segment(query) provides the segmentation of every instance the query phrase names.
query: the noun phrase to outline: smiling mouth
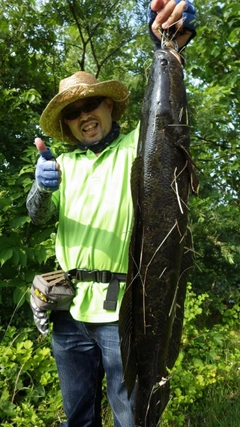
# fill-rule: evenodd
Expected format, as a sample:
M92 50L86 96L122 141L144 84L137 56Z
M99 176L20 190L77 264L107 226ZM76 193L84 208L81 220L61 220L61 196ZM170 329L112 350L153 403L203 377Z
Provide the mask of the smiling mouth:
M97 128L98 127L98 123L93 123L95 124L89 124L82 127L82 131L85 133L90 133L94 132Z

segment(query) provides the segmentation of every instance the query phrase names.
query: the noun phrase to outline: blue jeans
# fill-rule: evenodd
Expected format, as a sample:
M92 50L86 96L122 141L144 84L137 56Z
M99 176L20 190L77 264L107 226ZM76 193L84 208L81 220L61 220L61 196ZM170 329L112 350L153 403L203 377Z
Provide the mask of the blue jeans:
M63 400L64 410L68 421L61 425L67 427L102 427L101 416L102 382L103 378L106 372L107 395L113 414L115 427L134 427L133 412L133 393L129 401L123 379L123 375L117 323L109 324L93 324L80 322L73 319L69 312L65 311L60 312L52 312L53 330L52 340L53 354L56 360Z

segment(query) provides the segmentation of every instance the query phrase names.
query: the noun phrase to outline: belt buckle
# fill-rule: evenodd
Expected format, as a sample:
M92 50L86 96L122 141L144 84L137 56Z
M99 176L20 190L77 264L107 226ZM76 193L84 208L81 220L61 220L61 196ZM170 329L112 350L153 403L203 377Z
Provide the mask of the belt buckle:
M100 281L99 279L99 281L103 283L110 283L111 279L112 279L112 275L113 275L111 271L107 270L103 270L98 272L100 273L99 276Z

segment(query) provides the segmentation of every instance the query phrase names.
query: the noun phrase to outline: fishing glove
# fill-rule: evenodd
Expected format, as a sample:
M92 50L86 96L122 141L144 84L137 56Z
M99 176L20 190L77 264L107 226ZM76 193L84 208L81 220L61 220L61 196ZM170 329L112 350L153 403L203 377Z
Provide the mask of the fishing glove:
M47 148L47 151L41 152L36 166L35 177L37 184L38 188L42 191L53 192L59 188L59 173L56 169L56 161L52 159L55 159L49 148Z
M30 295L30 306L32 310L33 314L34 321L37 328L41 334L46 335L47 335L49 331L49 327L48 316L47 312L45 311L40 310L35 303L32 295Z
M185 45L181 47L181 50L195 37L197 24L196 23L196 11L193 5L190 1L186 0L187 1L187 5L185 11L182 15L183 22L182 29L184 32L184 28L185 29L191 32L191 34L188 40ZM157 15L157 13L151 10L151 8L149 5L149 11L148 15L149 21L149 30L150 36L154 43L155 47L155 49L159 49L162 47L161 42L161 40L156 37L151 28L154 21ZM175 30L174 26L170 28L170 32L174 34L176 30ZM176 4L180 3L181 0L175 0Z

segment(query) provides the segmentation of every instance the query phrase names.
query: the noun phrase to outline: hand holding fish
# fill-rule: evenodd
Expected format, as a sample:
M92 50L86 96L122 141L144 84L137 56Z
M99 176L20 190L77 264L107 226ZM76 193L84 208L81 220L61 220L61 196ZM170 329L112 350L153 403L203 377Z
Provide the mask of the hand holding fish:
M196 32L195 30L196 26L195 14L196 14L193 4L186 0L152 0L149 13L149 24L150 34L157 48L161 47L161 31L170 29L174 40L176 40L179 48L180 49L187 45L191 39L195 36Z

